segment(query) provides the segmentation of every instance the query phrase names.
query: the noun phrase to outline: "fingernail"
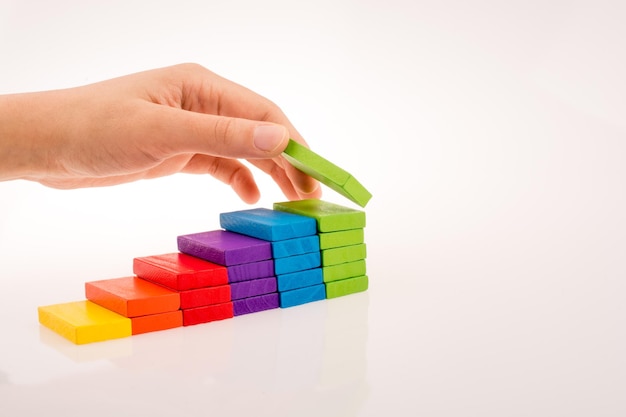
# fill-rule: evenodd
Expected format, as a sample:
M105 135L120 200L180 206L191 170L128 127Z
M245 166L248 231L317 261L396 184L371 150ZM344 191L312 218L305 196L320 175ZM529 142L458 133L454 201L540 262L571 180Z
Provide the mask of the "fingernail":
M255 130L253 139L255 147L260 150L266 152L272 151L283 142L283 139L285 135L285 128L278 125L260 125Z

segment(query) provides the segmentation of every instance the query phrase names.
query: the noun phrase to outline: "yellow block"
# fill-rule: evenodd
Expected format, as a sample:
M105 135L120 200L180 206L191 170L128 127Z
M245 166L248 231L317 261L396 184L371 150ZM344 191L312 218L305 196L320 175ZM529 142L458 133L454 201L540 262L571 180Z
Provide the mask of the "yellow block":
M83 344L130 336L132 335L131 319L125 317L89 301L85 300L60 304L38 307L39 322L45 326L76 344Z

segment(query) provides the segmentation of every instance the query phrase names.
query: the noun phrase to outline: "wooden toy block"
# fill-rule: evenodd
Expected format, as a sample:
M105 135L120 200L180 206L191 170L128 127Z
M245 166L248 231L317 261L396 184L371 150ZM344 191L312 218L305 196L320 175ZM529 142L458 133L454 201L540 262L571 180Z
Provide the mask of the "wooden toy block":
M322 268L315 268L277 276L277 281L278 291L281 292L291 290L298 288L307 287L323 283Z
M181 310L183 315L183 326L193 325L231 318L233 317L233 305L232 301L226 302L228 303L217 304Z
M321 300L326 298L325 284L319 284L313 286L296 289L279 293L280 301L280 308L286 308L291 307L307 303Z
M353 209L317 199L308 199L296 201L278 202L273 205L274 210L287 212L315 218L317 221L318 232L332 232L356 229L363 229L366 225L366 217L364 211Z
M279 294L275 292L273 293L267 294L246 298L233 301L233 308L234 316L238 316L271 309L278 308L279 306Z
M276 275L280 275L319 267L321 264L320 252L313 252L305 254L274 259L274 270Z
M351 200L362 207L368 203L372 196L351 174L312 151L306 147L292 140L290 140L288 145L282 155L288 162L301 171L312 177Z
M230 284L231 292L231 300L237 300L265 294L272 293L277 291L277 281L276 277L269 277L239 282Z
M38 317L41 324L76 344L82 344L132 336L131 320L116 313L87 300L38 307Z
M280 258L314 252L320 251L320 241L318 235L313 235L304 237L279 241L271 242L273 258Z
M85 283L85 293L88 300L126 317L134 317L173 311L180 308L180 295L175 291L134 276L118 278L95 281Z
M323 280L325 283L365 275L366 271L366 260L358 260L358 261L343 263L335 265L322 267Z
M354 229L334 232L320 233L318 234L319 240L319 245L321 250L345 246L355 245L364 243L364 231L363 227L358 229Z
M277 211L264 208L255 208L246 210L224 213L220 213L220 224L223 229L242 234L269 241L277 241L313 235L317 232L315 220L308 217L285 212Z
M342 247L323 250L321 252L321 262L322 266L329 266L361 260L366 258L366 244L355 245Z
M270 259L264 261L241 264L227 267L228 273L228 278L230 283L244 281L273 276L275 275L274 261Z
M271 246L270 242L233 232L221 230L211 231L179 236L177 237L179 251L202 259L222 265L228 266L271 259Z
M181 309L169 312L150 315L131 318L132 328L132 335L136 335L156 331L164 330L183 326L183 317Z
M134 258L133 263L133 273L139 277L169 288L180 291L211 286L223 285L228 283L228 279L226 267L192 256L182 253L178 252L152 256Z
M355 277L342 280L334 281L326 283L326 290L327 298L334 298L360 292L366 291L368 288L368 279L367 275L362 275L364 276Z
M220 286L200 288L180 292L180 309L186 309L204 306L214 304L219 304L227 302L231 300L231 289L230 285L224 285Z

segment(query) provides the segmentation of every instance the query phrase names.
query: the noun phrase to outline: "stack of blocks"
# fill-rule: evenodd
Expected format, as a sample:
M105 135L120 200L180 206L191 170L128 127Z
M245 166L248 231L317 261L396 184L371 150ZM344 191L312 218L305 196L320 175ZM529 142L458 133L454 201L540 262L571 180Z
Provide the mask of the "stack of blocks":
M366 251L364 240L365 212L311 199L274 204L273 210L260 208L220 214L220 230L177 236L178 252L133 259L133 276L88 282L84 285L87 300L39 307L39 322L77 344L87 343L214 321L280 307L285 308L329 298L333 298L367 290L368 286L365 263Z

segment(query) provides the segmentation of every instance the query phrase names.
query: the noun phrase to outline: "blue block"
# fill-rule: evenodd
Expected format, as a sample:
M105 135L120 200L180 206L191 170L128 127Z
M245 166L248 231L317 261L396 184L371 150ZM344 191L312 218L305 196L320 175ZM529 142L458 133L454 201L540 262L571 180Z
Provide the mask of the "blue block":
M221 227L229 231L238 233L268 241L275 241L295 238L313 235L317 234L317 224L315 219L310 217L263 208L251 209L220 214L220 223Z
M320 252L313 252L305 254L274 259L274 275L280 275L315 268L321 266L321 257Z
M307 303L325 299L326 295L325 287L324 283L312 286L279 293L280 299L280 308L286 308L291 307Z
M278 290L280 292L292 290L298 288L307 287L322 283L323 283L323 276L321 267L312 269L286 274L276 276L277 280Z
M299 238L271 242L273 258L280 258L297 255L319 251L320 250L319 235L312 235Z

